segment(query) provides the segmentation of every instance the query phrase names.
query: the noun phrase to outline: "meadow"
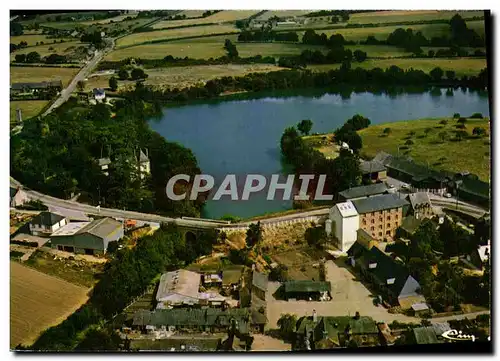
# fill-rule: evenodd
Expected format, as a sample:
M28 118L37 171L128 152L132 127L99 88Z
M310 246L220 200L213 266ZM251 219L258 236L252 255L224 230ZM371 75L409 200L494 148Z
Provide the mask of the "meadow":
M64 86L68 85L72 78L78 73L79 69L77 68L48 67L26 67L10 67L10 83L25 82L35 82L50 81L61 80Z
M315 10L269 10L256 18L259 20L266 20L274 16L281 17L297 17L305 15Z
M155 29L162 29L174 27L192 25L207 24L218 23L233 22L237 20L245 19L259 12L258 10L225 10L204 18L193 19L177 20L168 20L162 21L155 23L152 27Z
M427 73L436 67L439 67L445 71L450 70L455 71L457 76L468 75L477 75L482 69L486 67L486 59L476 58L454 58L450 59L442 58L405 58L403 59L368 59L361 63L352 63L352 68L372 69L378 67L384 69L394 65L406 70L412 68L417 70L421 70ZM339 68L339 64L326 64L324 65L308 65L307 68L316 71L321 72Z
M35 116L39 114L42 110L49 102L46 100L27 100L25 101L10 101L10 125L13 126L17 120L17 108L21 109L22 113L22 119L25 120Z
M29 345L46 329L61 322L87 301L89 288L80 287L54 277L49 276L15 262L10 262L10 347L13 348L19 344Z
M352 24L381 23L402 22L441 20L449 20L457 13L464 19L484 16L484 11L454 11L422 10L414 10L410 11L404 10L397 10L395 11L384 11L361 13L351 14L348 23Z
M404 146L410 132L415 132L415 136L411 138L414 144L409 147L407 155L412 157L417 162L427 163L434 168L457 172L466 171L477 174L481 180L488 181L490 177L490 142L489 137L479 138L474 136L458 141L453 140L455 131L456 119L447 118L448 123L443 126L440 122L443 118L437 119L422 119L389 123L371 126L358 132L363 142L362 155L368 158L372 158L380 151L385 151L392 154L398 154L398 147ZM485 119L467 119L466 130L470 136L474 127L484 128L489 133L489 121ZM438 135L445 131L449 139L443 142ZM390 128L391 132L387 137L383 133L384 128ZM430 129L429 134L425 134L426 128ZM471 114L465 114L461 116L468 116Z
M22 41L25 41L28 45L29 46L34 46L38 43L43 42L48 44L49 43L54 43L52 42L56 39L52 39L47 38L47 35L43 35L36 33L38 34L28 35L30 34L25 34L18 36L11 36L10 39L10 43L17 44L18 44ZM57 39L58 41L61 39Z
M206 26L189 27L177 29L152 31L151 32L135 33L124 37L117 40L116 45L118 48L131 45L145 43L154 41L175 39L213 34L217 34L233 32L235 33L239 31L238 29L231 25L210 25Z
M42 58L51 54L67 55L73 51L77 47L83 46L87 46L88 44L81 43L80 41L67 41L60 43L58 38L57 43L53 43L54 40L50 39L43 45L33 46L26 48L21 49L14 52L10 54L10 60L14 61L16 55L21 54L27 54L31 52L38 52Z

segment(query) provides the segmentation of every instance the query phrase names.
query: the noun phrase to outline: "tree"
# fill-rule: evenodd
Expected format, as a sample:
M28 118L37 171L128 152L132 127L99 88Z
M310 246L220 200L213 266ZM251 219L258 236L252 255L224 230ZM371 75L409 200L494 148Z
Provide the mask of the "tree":
M252 248L262 240L262 231L261 227L260 222L254 223L249 225L249 228L246 233L246 242L247 248L251 249Z
M434 81L438 82L441 81L442 78L444 74L443 70L439 67L435 67L437 68L432 69L430 73L430 75Z
M433 129L429 127L427 128L425 128L424 131L425 136L426 136L431 132L432 132Z
M297 129L303 134L305 135L309 135L313 125L313 123L312 121L308 119L304 119L297 125Z
M467 119L463 117L460 117L457 121L457 123L461 124L465 124L467 121Z
M297 318L295 315L291 314L282 314L278 320L277 323L278 327L279 327L282 338L287 341L292 341L294 337L295 330L296 328Z
M118 78L121 80L127 80L129 78L129 74L126 68L125 67L121 67L118 72Z
M463 130L458 130L460 131L455 132L455 139L458 141L460 141L466 138L468 135L467 131Z
M277 264L279 265L273 268L272 268L269 274L269 278L271 281L280 282L284 282L288 280L288 270L287 266L282 264Z
M82 80L81 80L77 82L77 87L80 92L83 92L85 88L85 82Z
M26 62L26 54L18 54L16 55L15 56L15 62L19 63L23 63Z
M41 61L41 57L39 53L37 52L31 52L27 54L26 58L26 62L29 63L38 63Z
M118 248L118 242L116 241L112 241L108 243L108 245L107 252L113 254L117 252Z
M140 68L136 68L132 69L130 76L132 80L136 80L145 79L149 76L144 72L144 70Z
M408 137L410 137L410 138L416 135L416 132L415 131L412 131L408 132Z
M388 135L390 135L392 132L391 128L388 127L383 129L383 134Z
M454 113L453 118L456 119L460 118L460 113Z
M306 230L305 234L305 238L308 244L309 245L313 247L317 247L321 245L321 241L322 243L326 238L326 232L323 226L314 226L316 227L311 227Z
M20 23L16 21L14 21L10 23L10 36L18 36L23 35L24 31L23 25Z
M447 70L449 71L446 71L446 76L448 80L453 81L455 80L456 75L455 71L451 70Z
M360 50L355 50L353 54L354 58L357 62L363 62L367 57L367 53Z
M484 128L478 127L474 127L472 131L472 134L478 137L481 137L486 135L486 130Z
M409 140L406 140L405 145L410 146L414 144L414 143L411 139L407 139Z
M438 123L444 125L446 126L448 123L449 122L445 119L442 120Z
M235 45L228 39L225 40L224 49L226 50L227 54L227 56L231 59L237 59L239 55Z
M118 87L118 80L114 76L109 79L109 86L112 91L116 91Z

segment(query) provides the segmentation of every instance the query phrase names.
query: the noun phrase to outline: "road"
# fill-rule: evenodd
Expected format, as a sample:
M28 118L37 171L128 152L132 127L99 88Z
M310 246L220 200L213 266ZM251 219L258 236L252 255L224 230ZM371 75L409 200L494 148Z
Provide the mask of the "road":
M470 215L476 218L482 217L488 211L483 208L461 201L460 201L455 198L448 198L442 197L438 195L433 194L429 194L429 197L433 205L439 206L445 208L452 210L456 210Z
M111 41L111 46L103 50L96 51L92 59L80 70L67 87L62 90L58 97L53 103L41 116L45 116L61 105L68 100L72 93L75 89L79 81L84 81L92 71L102 59L105 54L109 51L113 49L115 44L114 39L110 39Z

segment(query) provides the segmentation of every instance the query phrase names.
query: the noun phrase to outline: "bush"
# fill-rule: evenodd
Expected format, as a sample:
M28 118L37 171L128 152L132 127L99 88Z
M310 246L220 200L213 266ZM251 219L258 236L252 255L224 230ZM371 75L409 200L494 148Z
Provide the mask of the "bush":
M483 119L483 117L482 113L475 113L471 115L470 118L475 119Z
M460 118L460 113L454 113L453 118L458 119L456 118Z
M13 244L25 246L32 247L37 247L39 246L37 242L22 241L16 240L11 240L10 243Z

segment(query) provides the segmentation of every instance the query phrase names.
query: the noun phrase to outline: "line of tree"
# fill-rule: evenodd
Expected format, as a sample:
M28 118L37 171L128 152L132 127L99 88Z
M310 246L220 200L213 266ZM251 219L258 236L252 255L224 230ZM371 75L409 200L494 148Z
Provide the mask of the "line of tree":
M104 273L96 285L88 302L59 325L49 328L34 342L30 349L47 351L92 350L102 351L123 349L120 340L115 337L110 324L110 329L98 326L120 312L136 297L141 295L161 273L176 269L190 263L199 256L210 253L217 236L214 230L203 231L196 239L185 239L182 233L174 224L162 224L160 229L153 234L141 238L133 249L125 248L116 252L113 260L108 263ZM96 333L101 336L95 338Z
M176 216L198 216L204 199L189 201L173 201L167 198L165 190L166 181L176 174L182 173L192 175L201 173L195 157L190 150L176 143L168 142L161 136L150 129L146 119L161 115L161 105L156 101L152 101L152 106L147 108L140 99L128 99L119 102L112 108L104 104L99 104L85 108L71 100L46 117L33 119L25 124L22 131L11 138L11 174L28 187L56 197L67 199L73 194L79 194L91 204L113 208L134 210ZM152 173L141 179L138 173L138 159L139 149L148 149ZM98 158L109 157L112 162L109 167L109 175L104 175L97 162ZM191 184L181 184L179 190L189 188Z
M299 38L296 32L279 32L263 30L258 30L256 31L243 31L239 34L238 39L239 42L268 42L272 41L289 42L298 42Z
M90 33L86 33L81 36L80 41L83 43L89 43L93 45L97 48L99 49L104 47L104 43L102 38L101 31L95 31Z
M348 14L357 12L358 11L344 10L321 10L319 11L314 11L303 16L308 17L319 17L330 16L334 15L335 16L339 16L343 22L347 22L351 16Z
M239 55L238 51L235 45L228 39L226 39L224 45L224 49L225 49L227 53L227 57L230 59L236 59L240 56Z
M309 64L331 64L349 63L353 61L362 62L367 59L367 53L360 50L355 50L354 54L350 49L346 49L342 46L330 50L325 54L318 50L314 51L310 50L304 50L299 56L292 56L280 57L278 64L283 67L294 68L302 68Z
M197 99L208 99L217 98L221 92L255 91L318 88L330 88L330 91L348 95L355 87L357 91L394 91L396 87L416 87L424 91L432 89L432 86L449 86L476 89L485 89L488 85L488 74L487 69L483 69L477 76L463 76L452 81L438 76L433 77L421 70L409 69L405 70L393 65L386 69L376 68L368 70L359 68L352 69L349 63L343 63L341 67L327 72L316 72L296 70L287 70L265 73L254 73L239 77L224 77L210 80L204 85L190 87L182 89L154 89L149 86L141 85L135 89L122 95L150 102L158 101L163 102L184 102Z
M15 55L15 63L34 63L57 64L65 64L70 62L67 56L63 55L56 54L54 53L47 56L42 59L38 52L31 52L27 54L19 54Z
M318 34L313 30L309 29L305 31L305 32L302 38L302 43L309 45L321 45L334 48L339 47L345 45L353 45L356 43L352 41L348 41L340 34L333 34L329 37L324 33Z
M11 53L17 50L22 49L27 47L28 45L26 41L22 41L18 44L10 43L10 53Z
M17 21L14 21L10 22L10 36L19 36L24 34L24 28L22 24Z
M368 127L372 123L369 119L361 115L357 114L351 118L346 121L343 126L337 129L334 134L334 138L339 144L345 142L354 152L359 153L362 147L362 140L357 131Z

